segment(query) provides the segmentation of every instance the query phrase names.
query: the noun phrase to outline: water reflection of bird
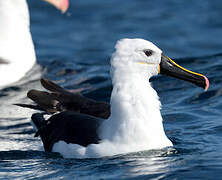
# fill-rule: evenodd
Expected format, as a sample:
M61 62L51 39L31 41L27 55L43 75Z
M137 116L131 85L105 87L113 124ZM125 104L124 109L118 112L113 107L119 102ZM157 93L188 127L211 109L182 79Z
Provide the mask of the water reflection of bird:
M113 87L110 105L103 102L99 102L86 98L77 92L72 93L47 80L42 79L42 85L52 93L34 90L28 91L28 97L37 103L37 105L28 105L20 104L20 106L43 110L49 113L54 113L58 111L64 111L53 115L46 121L43 115L39 113L33 115L32 120L37 129L36 135L41 137L45 150L59 152L65 157L94 157L111 155L166 147L173 145L167 137L164 130L160 110L161 103L156 92L152 87L148 80L153 76L160 74L164 74L191 82L207 90L209 86L209 81L204 75L192 72L178 65L168 57L164 55L160 49L150 42L142 39L122 39L116 44L114 52L111 59L111 74Z
M23 77L32 67L35 64L36 60L35 52L33 43L30 31L30 26L29 13L28 6L26 0L2 0L0 3L0 87L5 86L17 81ZM68 9L68 0L45 0L64 12Z

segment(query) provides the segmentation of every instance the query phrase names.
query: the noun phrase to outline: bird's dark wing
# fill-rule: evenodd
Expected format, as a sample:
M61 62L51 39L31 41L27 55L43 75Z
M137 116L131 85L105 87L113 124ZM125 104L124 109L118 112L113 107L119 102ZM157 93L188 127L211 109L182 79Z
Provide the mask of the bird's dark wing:
M90 144L98 144L99 142L98 129L100 125L104 120L102 119L87 115L68 111L64 112L62 112L51 116L46 122L43 117L40 113L35 114L32 116L32 120L39 130L37 131L36 136L40 135L41 138L44 146L45 151L49 152L52 151L52 148L55 143L59 141L64 141L68 143L78 144L85 147Z
M105 102L96 101L85 97L79 92L82 90L75 90L71 92L66 90L49 80L45 79L41 79L41 83L44 88L50 91L50 92L41 91L35 90L30 90L27 94L27 96L37 104L37 106L33 105L21 104L15 104L24 107L32 108L47 111L45 112L52 113L66 111L70 111L77 112L82 114L86 114L97 117L107 119L110 115L110 104L109 104Z

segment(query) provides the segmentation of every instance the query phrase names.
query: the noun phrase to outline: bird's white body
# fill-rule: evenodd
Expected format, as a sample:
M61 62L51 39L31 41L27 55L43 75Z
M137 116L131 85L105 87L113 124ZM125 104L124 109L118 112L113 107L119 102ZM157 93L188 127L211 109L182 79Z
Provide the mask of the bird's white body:
M111 70L113 86L113 89L111 97L111 115L109 119L105 121L102 127L102 139L106 139L110 141L118 142L124 144L130 145L130 151L134 151L161 148L173 145L166 136L163 128L162 119L160 112L160 108L161 104L158 96L155 90L151 86L149 79L152 76L158 74L159 67L155 65L137 63L131 59L140 59L138 53L133 54L131 53L135 50L128 47L126 48L128 39L126 39L119 42L116 47L117 51L115 52L111 61ZM142 40L134 40L135 45L137 43L143 47L149 47L146 40L144 45Z
M105 156L146 150L163 148L168 146L172 146L172 143L165 134L162 122L162 117L160 111L161 104L156 91L151 86L149 79L152 76L158 74L162 51L150 42L140 39L123 39L118 42L116 46L116 51L113 55L111 61L111 72L113 87L111 98L111 116L100 126L100 134L101 142L98 144L91 144L85 148L79 145L67 144L61 141L55 144L52 151L60 152L65 157L94 157ZM146 57L143 50L150 49L154 52L152 57Z
M33 43L30 31L30 23L29 12L26 0L1 0L0 3L0 59L9 62L6 64L0 64L0 87L2 87L17 81L23 77L32 67L35 64L36 60L35 52Z

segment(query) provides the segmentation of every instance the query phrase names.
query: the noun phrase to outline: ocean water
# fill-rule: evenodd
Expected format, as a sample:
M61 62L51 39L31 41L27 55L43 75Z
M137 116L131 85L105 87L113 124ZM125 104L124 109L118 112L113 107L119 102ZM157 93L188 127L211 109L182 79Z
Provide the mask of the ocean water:
M29 4L31 16L31 28L39 65L36 65L29 75L19 82L0 91L0 179L123 179L221 179L222 169L222 96L221 78L222 74L222 20L222 1L198 0L185 1L167 0L163 1L131 0L120 1L116 0L105 1L99 0L70 0L70 9L66 14L62 14L47 4L41 1L30 0ZM45 153L41 148L41 140L34 137L34 132L29 122L31 115L34 111L13 106L13 103L31 102L26 98L27 91L33 88L41 89L39 79L41 75L54 81L68 89L83 87L85 95L98 100L109 101L112 88L109 73L109 60L117 40L123 38L138 38L150 40L162 49L164 53L186 68L205 74L209 78L210 87L207 92L189 83L168 77L158 76L152 79L153 86L159 94L162 105L162 113L166 133L173 143L174 147L161 150L146 151L94 159L65 159L56 153Z

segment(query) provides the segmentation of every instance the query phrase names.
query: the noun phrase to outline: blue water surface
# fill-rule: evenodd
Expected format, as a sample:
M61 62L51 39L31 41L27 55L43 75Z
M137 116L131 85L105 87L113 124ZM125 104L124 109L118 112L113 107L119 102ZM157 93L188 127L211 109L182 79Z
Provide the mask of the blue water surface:
M70 7L67 13L62 14L43 1L28 0L31 16L31 30L35 46L38 62L41 66L44 77L51 79L68 89L84 87L84 94L92 98L109 102L110 95L112 88L109 72L109 61L117 40L123 38L143 38L153 42L162 49L165 54L174 59L181 65L194 71L201 72L209 78L211 88L206 92L190 83L167 77L159 76L152 79L153 86L159 94L162 105L162 113L166 133L173 143L175 148L152 151L148 151L96 159L63 159L58 153L46 153L38 147L42 145L39 138L34 138L34 132L29 122L31 111L17 108L11 104L15 103L28 102L25 93L32 88L40 89L39 79L31 80L22 84L13 86L0 90L1 113L0 118L0 179L7 179L97 179L221 179L222 171L222 90L222 20L222 0L164 0L149 1L145 0L126 0L122 1L116 0L70 0Z

